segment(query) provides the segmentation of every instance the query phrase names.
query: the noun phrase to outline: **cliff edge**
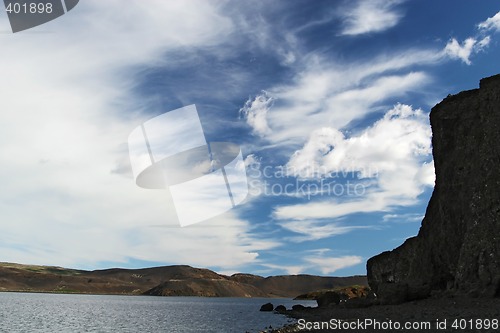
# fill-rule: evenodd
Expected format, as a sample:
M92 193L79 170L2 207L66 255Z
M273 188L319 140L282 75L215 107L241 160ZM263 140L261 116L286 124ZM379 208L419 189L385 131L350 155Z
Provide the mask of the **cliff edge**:
M488 297L500 296L500 74L480 80L480 88L449 96L431 110L430 119L433 135L432 142L436 176L436 184L418 235L407 240L396 249L382 253L368 260L367 271L369 285L383 303L396 303L428 297L431 293L442 291Z

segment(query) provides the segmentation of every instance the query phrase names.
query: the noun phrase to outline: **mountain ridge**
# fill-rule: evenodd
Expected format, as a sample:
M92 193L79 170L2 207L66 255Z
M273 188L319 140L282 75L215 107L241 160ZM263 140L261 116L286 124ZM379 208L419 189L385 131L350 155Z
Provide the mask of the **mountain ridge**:
M208 269L181 265L164 266L134 269L114 268L95 270L91 271L52 266L28 265L0 262L0 291L64 293L105 294L133 295L174 296L233 297L283 297L292 298L305 293L317 290L334 288L357 284L367 285L366 276L338 277L326 277L303 274L299 275L283 275L266 277L245 273L237 273L230 276L217 273Z

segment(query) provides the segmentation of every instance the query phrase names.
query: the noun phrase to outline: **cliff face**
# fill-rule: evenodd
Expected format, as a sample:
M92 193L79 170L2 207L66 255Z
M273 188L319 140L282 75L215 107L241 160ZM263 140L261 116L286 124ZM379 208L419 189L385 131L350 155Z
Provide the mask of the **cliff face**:
M446 290L471 293L481 296L500 296L500 74L481 80L479 89L467 91L446 98L432 109L430 118L433 134L433 152L436 174L436 184L418 235L409 239L395 250L382 253L370 259L367 264L368 279L370 286L385 303L395 303L429 296L432 290Z

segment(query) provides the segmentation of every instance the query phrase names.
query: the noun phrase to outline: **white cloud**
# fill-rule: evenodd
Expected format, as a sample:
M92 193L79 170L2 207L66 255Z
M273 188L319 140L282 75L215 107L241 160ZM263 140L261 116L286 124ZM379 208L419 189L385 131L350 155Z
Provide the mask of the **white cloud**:
M311 221L310 220L302 221L291 220L289 221L280 221L279 224L283 228L293 232L301 234L301 236L290 237L289 239L294 242L312 241L348 233L354 230L368 228L363 226L346 226L333 222Z
M332 274L338 270L356 265L362 263L363 261L362 257L356 256L329 257L322 257L318 256L316 257L308 257L304 258L305 261L315 265L317 267L318 267L323 274Z
M416 181L421 184L424 185L434 187L435 183L435 173L434 164L431 160L431 162L424 162L421 166L416 176Z
M238 10L230 10L234 23L238 26L238 30L245 33L239 37L248 38L247 42L251 43L251 49L259 49L269 55L273 55L277 57L281 65L286 66L292 65L297 61L299 41L289 27L284 25L287 20L275 20L274 17L286 15L286 9L287 3L276 1L272 2L268 1L256 1L252 2L240 2L235 6Z
M383 217L383 222L400 223L408 223L421 222L425 215L413 213L407 213L405 214L385 214Z
M472 64L470 58L474 53L478 53L484 50L491 42L491 37L487 35L484 38L485 32L494 31L500 31L500 11L493 16L478 24L477 27L481 32L474 37L469 37L461 44L453 37L447 44L444 50L444 54L453 59L459 59L468 65Z
M490 17L484 21L478 24L478 28L480 29L487 30L493 30L500 31L500 12L498 12L492 17Z
M216 265L223 268L231 268L235 270L248 264L258 261L259 251L269 250L282 244L276 241L253 235L249 232L249 223L238 218L234 211L230 211L225 214L216 218L188 228L181 228L166 226L161 226L146 228L136 228L134 238L135 245L130 248L136 258L161 262L168 256L168 263L183 264L190 263L191 265L203 267Z
M483 51L484 48L488 46L491 40L490 36L486 36L477 43L477 47L476 52Z
M296 275L300 274L306 270L308 266L302 265L283 265L269 264L265 263L267 264L262 264L262 266L270 268L274 270L277 270L284 271L289 275Z
M266 91L263 91L262 94L258 95L253 99L248 99L244 106L240 109L240 113L251 127L254 133L260 136L264 136L270 132L267 122L266 116L274 100Z
M473 38L469 38L464 41L463 45L460 45L458 41L454 38L449 41L445 48L445 53L452 58L460 59L468 65L472 64L469 58L473 50L474 45L476 44L476 40Z
M290 169L302 175L308 175L312 177L325 175L317 175L317 171L322 171L327 173L345 171L360 171L359 178L365 178L372 177L379 173L390 170L395 170L399 163L413 160L418 161L421 156L429 156L431 152L431 132L426 113L419 109L414 110L411 106L399 104L386 113L383 118L357 135L347 138L339 130L329 127L321 128L313 132L304 147L293 154L287 165Z
M358 212L371 212L388 210L395 206L404 206L416 204L418 197L426 187L433 184L432 177L433 164L427 161L431 155L431 131L426 113L419 109L415 110L407 105L398 104L373 125L357 135L347 138L335 128L322 128L312 133L308 142L290 158L287 167L298 175L309 177L328 177L347 172L361 179L370 178L374 183L362 184L363 188L359 190L355 196L340 199L336 198L315 202L277 207L272 215L277 219L302 221L312 219L336 218Z
M363 257L351 255L343 256L329 256L327 252L332 252L328 249L321 249L317 250L306 251L306 253L313 253L313 255L306 254L303 258L294 258L300 264L294 265L289 265L284 264L282 265L270 264L266 263L261 265L276 270L280 270L293 275L300 274L307 271L318 271L325 275L329 275L339 270L357 265L363 262Z
M261 160L257 155L253 154L250 154L246 156L244 160L244 163L247 168L254 168L259 169L261 164Z
M381 32L393 27L396 26L403 16L395 7L403 1L399 0L358 0L354 6L345 9L345 13L343 14L344 24L344 28L341 33L343 35L357 35L375 32Z
M445 54L454 59L459 59L468 65L472 64L471 63L470 57L473 53L477 53L481 51L486 47L487 47L490 41L490 37L488 35L482 39L478 41L477 39L470 37L465 40L462 45L454 38L449 41L446 46L444 50Z

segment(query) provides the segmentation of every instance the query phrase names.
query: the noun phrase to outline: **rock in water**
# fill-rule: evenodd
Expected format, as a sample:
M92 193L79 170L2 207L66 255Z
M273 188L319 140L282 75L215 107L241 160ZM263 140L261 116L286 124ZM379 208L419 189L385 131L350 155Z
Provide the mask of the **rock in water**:
M468 292L481 296L500 296L500 75L480 80L480 88L449 96L431 110L430 118L433 134L433 152L436 175L436 184L418 235L405 241L402 245L392 251L387 251L368 260L367 269L369 285L383 303L396 303L429 296L432 291L448 290L459 293Z
M273 311L274 307L272 303L266 303L261 306L260 311L264 311L266 312Z
M292 306L292 310L297 311L301 311L306 309L306 307L300 304L296 304Z
M278 305L275 309L276 312L281 313L282 313L286 312L286 307L283 305Z

